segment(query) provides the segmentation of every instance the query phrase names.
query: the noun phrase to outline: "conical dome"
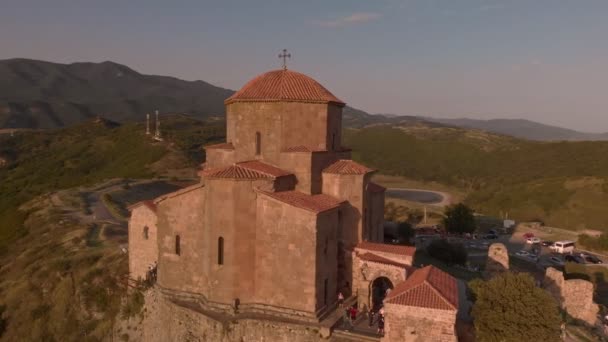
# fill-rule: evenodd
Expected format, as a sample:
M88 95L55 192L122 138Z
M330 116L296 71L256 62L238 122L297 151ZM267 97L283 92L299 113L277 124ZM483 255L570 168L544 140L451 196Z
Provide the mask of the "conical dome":
M236 102L276 102L280 101L291 102L324 103L332 103L341 106L346 105L319 83L313 79L303 74L289 70L283 69L266 72L256 77L250 81L237 92L226 100L225 104Z

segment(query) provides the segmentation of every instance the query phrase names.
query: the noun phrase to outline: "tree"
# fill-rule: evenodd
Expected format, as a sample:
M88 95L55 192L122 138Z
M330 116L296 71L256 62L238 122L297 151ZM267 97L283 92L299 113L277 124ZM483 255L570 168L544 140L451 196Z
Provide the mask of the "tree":
M479 279L473 280L469 284L474 302L472 313L474 321L477 341L556 341L560 340L560 331L561 319L558 304L548 292L535 286L533 278L528 274L523 273L515 274L507 272L487 281L483 281Z
M409 242L411 238L415 235L414 229L412 227L410 223L406 222L400 222L397 227L397 236L400 243L404 243Z
M470 233L474 232L476 228L476 224L475 219L473 214L473 210L462 203L458 203L458 204L451 206L446 207L445 212L445 217L443 221L445 227L448 232L455 233Z

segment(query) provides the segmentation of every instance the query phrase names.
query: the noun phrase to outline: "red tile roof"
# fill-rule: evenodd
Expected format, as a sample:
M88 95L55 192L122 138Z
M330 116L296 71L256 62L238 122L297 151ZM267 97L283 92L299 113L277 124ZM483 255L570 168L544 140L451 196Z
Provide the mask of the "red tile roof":
M390 244L376 243L364 241L355 246L356 248L365 249L370 251L374 251L394 254L408 256L412 256L415 254L416 248L411 246L395 245Z
M420 307L443 310L458 310L458 289L456 279L445 272L433 266L428 266L417 270L403 282L398 284L390 293L388 297L385 299L385 303Z
M211 145L206 146L203 148L208 149L219 149L234 150L234 147L232 143L226 142L227 143L222 143Z
M261 179L259 178L273 179L279 177L291 175L292 173L262 162L255 160L238 163L225 167L202 170L202 176L209 178L248 179Z
M386 191L386 188L376 183L370 182L369 181L367 188L368 191L371 192L375 193L382 192Z
M318 213L339 207L340 204L344 202L326 194L321 194L311 195L295 190L289 191L273 192L259 191L263 194L292 206Z
M294 146L285 148L282 152L322 152L327 151L324 149L311 146L300 145L298 146Z
M331 103L343 106L345 104L315 80L303 74L289 70L280 69L267 72L256 77L243 86L240 90L226 100L225 104L242 101L244 102L255 101L284 101L299 102L322 103Z
M143 205L147 207L154 212L156 212L157 208L156 204L152 201L150 200L146 200L144 201L138 202L128 207L128 211L129 209L131 211L140 206Z
M365 166L351 160L343 159L344 160L339 160L330 165L323 170L324 173L342 174L355 175L360 175L376 171Z
M371 253L367 252L359 255L357 255L360 259L365 261L395 266L403 268L408 268L411 266L404 263L402 263Z

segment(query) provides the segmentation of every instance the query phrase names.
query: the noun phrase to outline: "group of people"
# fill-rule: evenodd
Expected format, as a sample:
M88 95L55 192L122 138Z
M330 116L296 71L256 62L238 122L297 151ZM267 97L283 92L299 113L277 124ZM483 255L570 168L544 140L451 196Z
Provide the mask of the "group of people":
M367 314L370 328L377 324L377 333L381 335L384 334L384 327L385 319L383 306L378 310L374 310L371 307L366 313L364 310L364 314ZM355 304L345 309L344 310L343 320L345 329L353 329L359 314L359 311L356 304ZM343 308L344 302L344 295L340 292L338 295L338 303L340 308Z

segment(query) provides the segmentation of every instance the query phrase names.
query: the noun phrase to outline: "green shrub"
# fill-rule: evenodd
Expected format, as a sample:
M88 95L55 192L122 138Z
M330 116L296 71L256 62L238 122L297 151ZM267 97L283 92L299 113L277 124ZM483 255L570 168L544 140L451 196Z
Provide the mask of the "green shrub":
M560 341L560 331L561 319L557 303L548 292L535 286L533 277L526 273L515 274L506 272L488 281L477 279L469 283L474 304L472 311L476 334L476 340L481 342L490 341Z

